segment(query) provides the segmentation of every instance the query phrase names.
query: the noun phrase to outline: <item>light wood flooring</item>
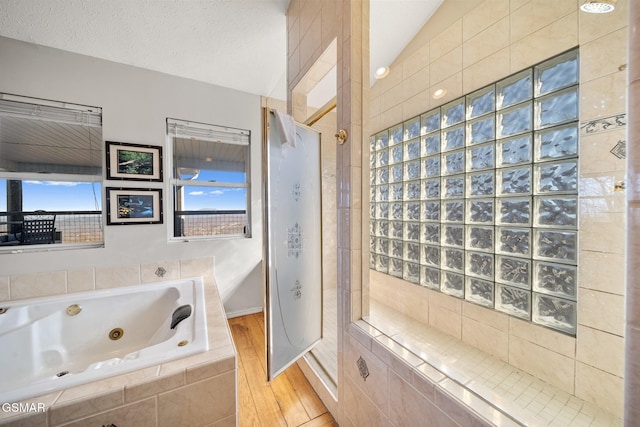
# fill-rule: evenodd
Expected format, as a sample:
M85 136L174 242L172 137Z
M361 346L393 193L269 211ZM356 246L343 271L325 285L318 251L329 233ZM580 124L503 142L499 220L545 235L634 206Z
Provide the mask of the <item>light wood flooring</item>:
M250 315L229 319L229 323L238 353L238 391L239 427L253 427L257 426L272 427L280 426L293 427L301 426L310 427L338 426L303 374L295 363L270 383L266 381L265 341L263 312Z

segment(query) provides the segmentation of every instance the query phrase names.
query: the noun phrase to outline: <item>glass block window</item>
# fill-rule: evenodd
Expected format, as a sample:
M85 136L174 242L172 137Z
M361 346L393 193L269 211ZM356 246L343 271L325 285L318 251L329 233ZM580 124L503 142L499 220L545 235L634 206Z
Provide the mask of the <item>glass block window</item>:
M572 335L576 333L577 293L578 196L578 148L579 64L577 49L562 54L374 135L370 143L371 188L370 267L375 270Z

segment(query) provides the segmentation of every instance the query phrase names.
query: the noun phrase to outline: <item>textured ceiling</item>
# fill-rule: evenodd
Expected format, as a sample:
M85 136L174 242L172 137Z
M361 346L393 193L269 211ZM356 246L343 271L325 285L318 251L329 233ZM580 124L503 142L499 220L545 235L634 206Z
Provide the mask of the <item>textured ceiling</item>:
M0 35L11 38L118 62L279 99L286 99L286 11L290 0L0 0ZM372 31L371 62L372 69L390 64L443 0L371 0Z

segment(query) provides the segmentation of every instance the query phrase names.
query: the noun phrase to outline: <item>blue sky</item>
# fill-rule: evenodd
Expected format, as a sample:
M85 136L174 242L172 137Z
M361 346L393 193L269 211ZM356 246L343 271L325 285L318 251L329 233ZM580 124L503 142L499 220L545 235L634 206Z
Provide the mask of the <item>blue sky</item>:
M23 181L23 210L27 211L42 210L58 211L101 210L103 193L102 183L61 182L53 181ZM202 171L194 182L194 186L185 187L185 210L233 210L246 209L246 188L198 186L197 182L244 182L244 174L223 172ZM0 211L7 211L6 196L6 180L0 180ZM119 187L118 183L109 182L108 186ZM145 185L136 185L137 189Z
M184 201L186 210L202 210L206 209L231 210L246 209L246 188L213 187L195 185L184 188ZM245 182L245 177L244 173L230 172L210 171L202 170L193 184L200 182L219 182L240 183Z
M97 210L101 209L102 192L100 183L57 182L53 181L23 181L23 210L27 211L42 210ZM0 210L6 211L7 207L6 202L6 180L0 180Z

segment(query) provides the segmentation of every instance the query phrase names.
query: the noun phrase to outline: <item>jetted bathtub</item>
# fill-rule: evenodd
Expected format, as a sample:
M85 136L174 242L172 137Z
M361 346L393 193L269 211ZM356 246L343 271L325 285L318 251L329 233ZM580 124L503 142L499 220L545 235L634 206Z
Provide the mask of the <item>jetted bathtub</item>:
M207 323L205 311L204 286L201 278L196 278L33 299L0 303L0 403L9 403L154 365L208 350Z

